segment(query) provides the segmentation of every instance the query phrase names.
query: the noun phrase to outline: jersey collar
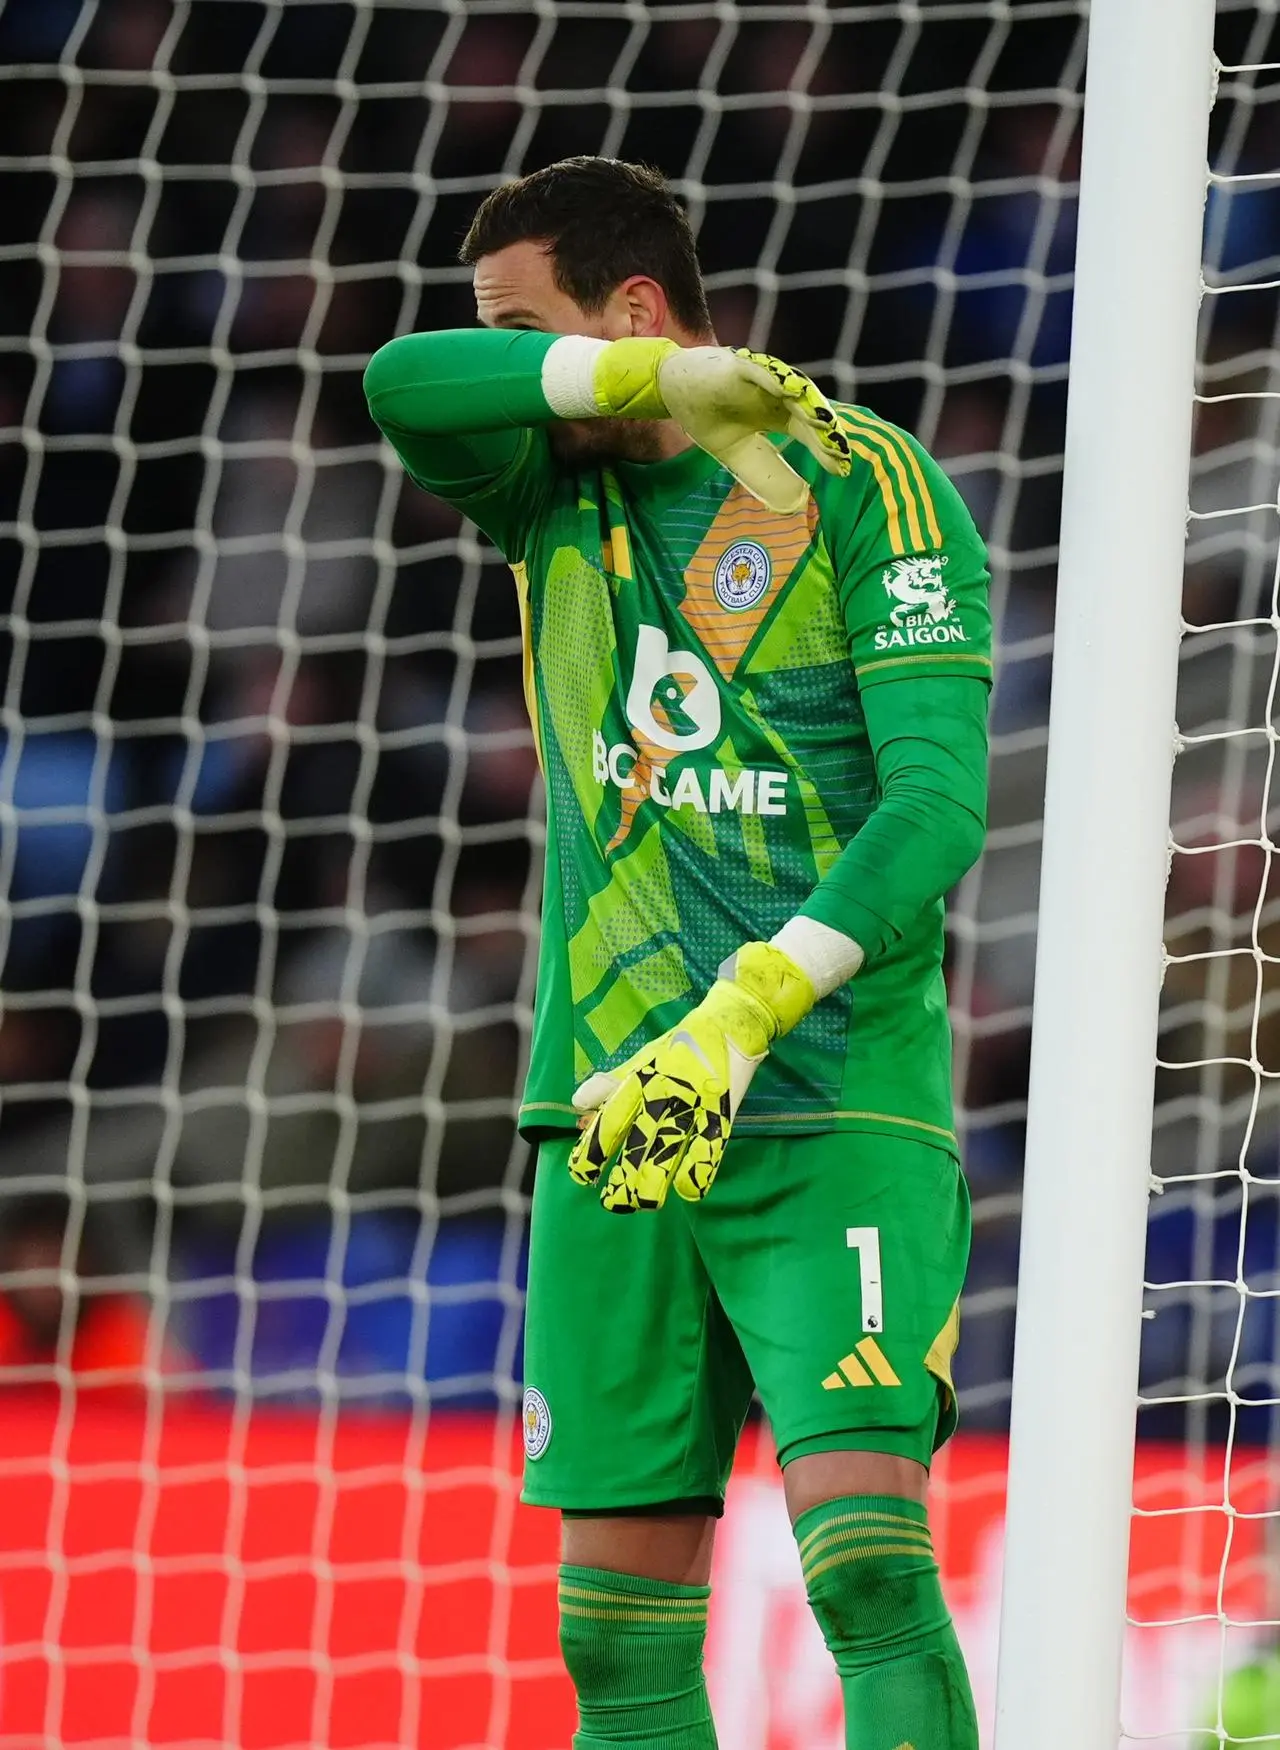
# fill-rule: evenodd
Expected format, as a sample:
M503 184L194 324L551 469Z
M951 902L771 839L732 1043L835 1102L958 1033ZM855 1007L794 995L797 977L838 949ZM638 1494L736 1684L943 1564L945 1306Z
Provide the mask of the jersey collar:
M708 482L721 466L716 458L692 443L688 448L671 457L653 463L642 463L618 460L609 465L627 492L642 500L674 502L685 497Z

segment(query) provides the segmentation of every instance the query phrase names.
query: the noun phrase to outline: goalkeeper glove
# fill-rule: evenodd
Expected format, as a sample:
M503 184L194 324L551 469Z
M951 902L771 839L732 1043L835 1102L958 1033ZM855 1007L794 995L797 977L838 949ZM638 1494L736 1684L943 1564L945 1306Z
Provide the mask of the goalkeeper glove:
M818 995L808 975L785 953L767 943L753 941L727 960L709 994L679 1023L613 1071L593 1074L574 1094L575 1110L592 1115L570 1156L569 1171L578 1183L595 1186L612 1162L600 1195L605 1208L619 1213L661 1208L670 1185L685 1201L701 1201L714 1183L734 1118L754 1074L776 1038L790 1031L811 1009Z
M594 360L592 387L598 415L673 419L694 442L721 462L746 489L776 513L793 514L805 504L809 488L764 434L776 433L802 442L828 473L843 477L851 470L851 449L833 408L807 376L768 354L713 346L682 348L671 340L625 339L603 345Z

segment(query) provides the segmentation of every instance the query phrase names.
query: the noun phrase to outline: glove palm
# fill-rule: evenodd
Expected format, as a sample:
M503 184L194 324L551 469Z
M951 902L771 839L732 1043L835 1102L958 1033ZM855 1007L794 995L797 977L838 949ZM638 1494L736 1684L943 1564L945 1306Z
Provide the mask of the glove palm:
M569 1172L580 1184L595 1185L606 1176L600 1195L605 1208L618 1213L661 1208L670 1187L687 1202L704 1199L715 1180L735 1116L753 1076L776 1037L790 1029L811 1007L816 995L808 977L782 952L761 942L740 949L706 997L681 1021L613 1071L594 1074L575 1092L575 1109L592 1115L570 1157Z
M755 496L777 513L792 514L805 504L809 488L764 434L773 433L800 441L828 473L846 476L852 463L849 443L830 404L808 377L770 355L738 348L680 348L663 359L657 374L658 388L669 414L699 446L713 455Z
M681 347L671 340L635 337L603 345L594 365L593 394L597 414L646 419L670 417L702 448L719 460L747 490L779 514L793 514L805 504L809 489L766 434L790 437L805 445L827 472L843 477L851 470L851 449L834 410L810 378L768 354L715 346Z

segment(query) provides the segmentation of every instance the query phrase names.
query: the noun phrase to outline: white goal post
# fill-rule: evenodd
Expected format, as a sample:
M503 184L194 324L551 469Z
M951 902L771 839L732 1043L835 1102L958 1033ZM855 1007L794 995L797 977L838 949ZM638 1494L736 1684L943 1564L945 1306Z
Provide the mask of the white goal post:
M517 1502L530 1158L512 1123L531 1022L545 813L522 693L519 611L502 556L403 476L360 394L367 358L394 334L473 322L471 280L456 251L479 200L503 181L579 151L653 162L689 208L720 340L770 349L926 446L968 503L989 552L995 652L987 848L946 909L957 1123L975 1224L955 1370L962 1425L934 1462L929 1505L939 1567L991 1750L1048 713L1088 34L1093 43L1027 1232L1000 1750L1215 1750L1280 1729L1240 1723L1240 1685L1280 1660L1273 1532L1280 1509L1280 0L50 0L0 0L0 1502L0 1742L76 1748L391 1750L553 1750L573 1735L573 1699L556 1641L556 1521ZM719 1533L706 1665L721 1742L735 1750L839 1750L841 1685L809 1609L767 1425L751 1423ZM1176 726L1171 706L1191 402L1196 402ZM1210 163L1194 387L1195 247ZM1125 1542L1131 1545L1121 1700L1116 1702ZM1170 851L1156 1049L1158 911Z
M1114 1750L1120 1735L1120 1694L1169 819L1208 130L1213 78L1214 0L1094 0L1089 31L1081 192L1042 866L996 1718L996 1750Z

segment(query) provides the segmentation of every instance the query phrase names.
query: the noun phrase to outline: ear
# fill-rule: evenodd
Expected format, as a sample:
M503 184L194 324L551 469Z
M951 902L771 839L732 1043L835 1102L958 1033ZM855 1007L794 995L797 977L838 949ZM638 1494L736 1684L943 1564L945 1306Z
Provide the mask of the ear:
M618 317L625 320L627 336L639 338L653 338L666 334L669 317L669 306L665 290L653 279L637 275L623 282L614 294Z

